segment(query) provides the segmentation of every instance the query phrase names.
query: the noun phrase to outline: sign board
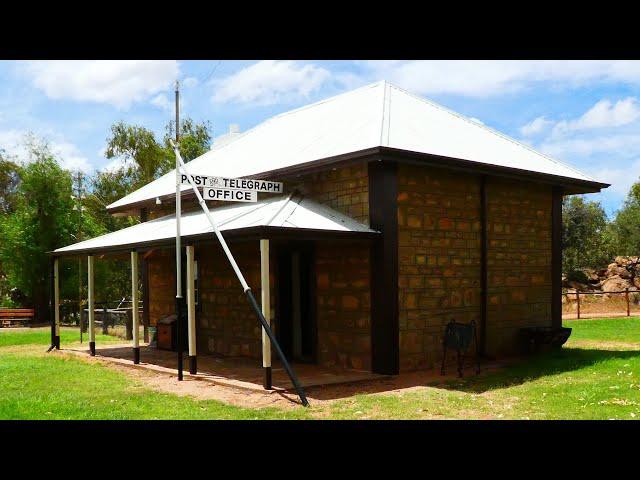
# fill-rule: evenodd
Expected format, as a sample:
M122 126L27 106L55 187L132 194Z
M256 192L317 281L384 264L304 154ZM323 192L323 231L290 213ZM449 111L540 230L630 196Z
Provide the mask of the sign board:
M253 190L243 190L227 188L209 187L203 187L203 198L206 200L231 201L244 202L257 202L257 191Z
M272 181L222 177L198 175L191 175L192 180L196 186L209 187L217 189L226 189L258 192L273 193L284 193L283 182L276 182ZM186 174L181 174L181 182L184 186L189 184Z

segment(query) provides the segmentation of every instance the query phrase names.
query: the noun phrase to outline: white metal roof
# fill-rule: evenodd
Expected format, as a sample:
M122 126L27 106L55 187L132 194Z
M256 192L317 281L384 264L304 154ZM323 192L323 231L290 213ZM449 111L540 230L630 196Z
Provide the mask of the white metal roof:
M270 198L254 203L235 204L210 210L212 215L221 231L261 226L346 232L376 233L375 231L345 215L310 199L298 196L280 196ZM176 230L175 215L171 215L152 220L58 249L53 253L66 253L78 251L97 250L113 247L141 244L153 241L175 238ZM186 237L214 232L202 210L182 214L181 220L181 235Z
M208 152L188 163L190 173L216 176L245 177L344 154L381 146L472 161L484 164L507 167L595 182L595 180L566 164L542 154L523 144L426 99L415 96L385 81L381 81L313 104L278 115L241 134L231 142ZM111 204L108 208L116 208L170 194L175 191L174 172L169 173Z

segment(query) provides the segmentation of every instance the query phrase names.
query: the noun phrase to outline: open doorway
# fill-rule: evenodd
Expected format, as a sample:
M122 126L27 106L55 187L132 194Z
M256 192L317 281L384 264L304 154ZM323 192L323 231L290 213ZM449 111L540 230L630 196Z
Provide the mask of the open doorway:
M315 362L317 339L315 295L315 260L313 244L308 242L283 244L278 248L277 259L277 286L276 335L285 356L293 361L309 363Z

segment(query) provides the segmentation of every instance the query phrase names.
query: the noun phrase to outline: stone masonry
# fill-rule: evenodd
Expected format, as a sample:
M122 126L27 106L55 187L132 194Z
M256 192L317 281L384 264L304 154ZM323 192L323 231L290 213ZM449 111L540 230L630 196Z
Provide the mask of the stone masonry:
M400 344L400 363L402 371L437 366L442 354L441 339L447 322L453 319L461 322L480 321L480 260L481 236L480 213L480 180L477 176L453 173L426 167L400 166L398 173ZM518 329L524 326L550 325L551 267L551 188L531 183L492 179L487 184L488 206L488 285L487 354L494 355L514 353L518 348Z

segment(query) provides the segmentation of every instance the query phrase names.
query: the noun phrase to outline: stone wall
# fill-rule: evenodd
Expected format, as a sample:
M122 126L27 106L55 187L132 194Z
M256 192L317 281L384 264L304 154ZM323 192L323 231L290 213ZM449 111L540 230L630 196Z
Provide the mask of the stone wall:
M148 259L149 271L149 320L151 326L155 326L160 318L175 313L175 250L167 249L158 249L153 252Z
M551 216L552 198L551 187L531 183L492 179L487 185L488 209L488 272L489 278L488 287L489 309L487 327L487 350L489 354L497 355L513 353L518 350L518 329L527 326L551 326Z
M245 296L237 278L224 254L222 248L216 243L196 245L195 256L198 262L199 286L199 300L202 304L197 317L198 321L197 339L199 352L210 353L232 356L240 355L261 358L261 327ZM231 244L230 248L257 301L260 303L261 294L260 283L260 256L259 241L255 241ZM275 300L273 256L271 255L271 291L272 319Z
M446 323L452 319L462 322L479 321L480 303L480 207L479 182L476 177L429 168L400 165L398 171L399 307L400 341L400 371L433 367L441 355L441 341Z
M368 177L367 163L359 163L352 165L285 180L285 188L288 193L296 188L309 197L342 213L364 224L369 226Z
M370 295L369 245L359 242L319 242L316 247L318 362L323 365L367 370L371 369Z
M400 165L398 172L400 369L433 368L441 359L442 351L441 342L446 323L451 320L480 323L481 226L480 221L480 177L430 168ZM490 179L487 186L489 247L488 254L488 287L489 309L487 324L487 353L494 355L513 353L518 349L518 329L524 326L551 324L551 189L532 183Z

